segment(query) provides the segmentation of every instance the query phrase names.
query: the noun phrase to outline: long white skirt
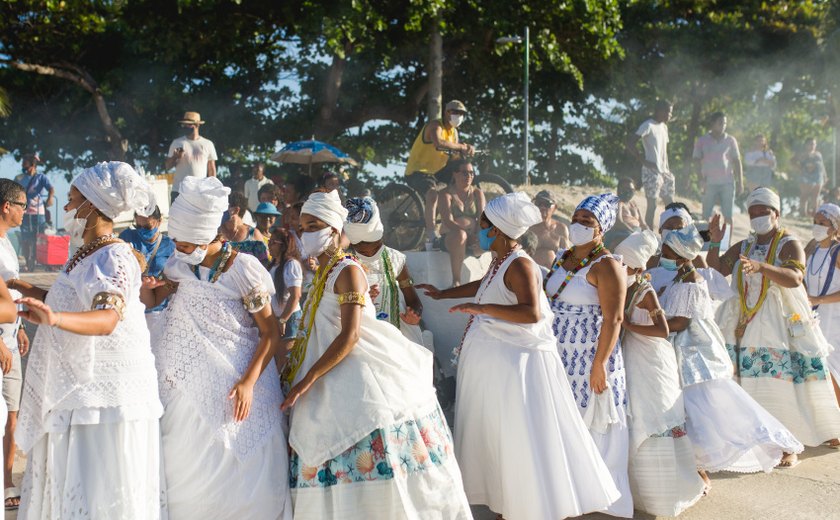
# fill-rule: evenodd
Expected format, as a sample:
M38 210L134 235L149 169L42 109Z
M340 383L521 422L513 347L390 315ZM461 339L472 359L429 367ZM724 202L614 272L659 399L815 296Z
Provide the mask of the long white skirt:
M555 351L530 350L500 343L486 344L467 343L462 350L458 367L455 418L455 439L456 455L461 467L467 499L473 504L486 504L492 510L511 520L528 519L560 519L605 509L620 497L608 469L582 420L564 372L563 364Z
M629 459L629 468L630 482L635 508L657 516L676 516L694 504L703 496L704 484L696 470L693 447L687 435L677 436L682 430L676 428L670 436L649 437Z
M234 455L234 451L226 448L214 436L212 431L194 408L182 394L176 392L166 407L161 423L164 481L161 486L165 489L162 516L171 520L223 518L242 520L291 520L292 516L288 477L288 458L286 441L281 429L260 449L255 451L245 460L240 461Z
M684 387L683 393L687 418L687 432L694 446L698 468L712 472L724 470L746 473L761 471L770 472L780 461L784 452L799 453L805 448L782 423L761 406L742 388L730 379L718 379Z
M118 422L102 424L72 424L72 415L68 414L71 418L65 430L45 434L27 455L27 463L22 486L22 496L18 518L30 520L71 519L75 518L113 520L157 520L160 514L159 421L155 419Z

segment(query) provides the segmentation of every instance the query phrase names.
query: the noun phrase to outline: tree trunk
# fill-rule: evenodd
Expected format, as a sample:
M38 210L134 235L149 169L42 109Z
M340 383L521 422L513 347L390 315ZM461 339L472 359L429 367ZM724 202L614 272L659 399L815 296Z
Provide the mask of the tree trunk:
M109 113L105 100L96 82L89 73L80 68L70 64L56 66L26 63L10 60L3 60L10 66L18 70L65 79L74 83L90 93L92 97L105 133L105 140L110 144L110 160L124 161L128 147L128 141L124 139L118 128L114 125Z
M429 54L429 88L427 100L427 113L428 121L432 121L441 117L442 109L442 90L443 60L442 37L440 31L439 20L435 19L430 37Z
M343 80L343 75L346 67L347 57L352 51L352 44L348 42L346 42L341 56L334 54L329 70L325 79L324 92L324 98L319 111L318 118L315 125L314 132L315 137L319 139L324 139L330 136L336 109L338 108L338 101L341 91Z

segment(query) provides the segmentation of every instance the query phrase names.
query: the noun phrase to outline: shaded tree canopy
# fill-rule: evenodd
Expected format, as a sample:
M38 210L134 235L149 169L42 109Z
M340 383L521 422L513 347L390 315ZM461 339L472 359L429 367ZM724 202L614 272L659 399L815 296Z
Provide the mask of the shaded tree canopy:
M179 132L176 122L185 110L199 111L207 122L201 133L215 141L223 171L270 155L276 143L314 137L332 142L367 164L387 165L402 161L425 119L429 33L436 28L443 34L443 97L463 99L470 111L462 138L490 151L483 168L518 180L522 154L522 44L496 44L497 37L520 34L526 25L531 31L531 164L535 180L561 183L610 182L611 177L636 173L623 150L624 136L642 121L658 97L676 102L671 134L672 165L685 191L693 186L687 166L692 140L704 130L703 120L712 110L727 110L733 133L743 141L763 131L784 162L807 134L825 138L833 124L838 49L836 2L815 0L794 2L641 0L509 1L376 0L334 1L133 0L111 1L4 0L0 2L0 85L7 91L9 114L0 121L0 145L17 154L39 150L50 168L68 170L106 158L123 158L160 172L169 143Z

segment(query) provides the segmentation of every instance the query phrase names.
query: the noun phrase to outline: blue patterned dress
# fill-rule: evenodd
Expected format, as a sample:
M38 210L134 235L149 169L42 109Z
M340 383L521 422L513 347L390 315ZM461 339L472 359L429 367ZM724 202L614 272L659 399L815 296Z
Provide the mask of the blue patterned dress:
M588 282L586 277L591 267L606 258L616 258L606 254L579 271L569 282L558 298L552 299L568 273L562 266L552 273L546 282L546 294L552 302L551 306L554 314L553 330L557 341L557 348L566 369L566 374L579 410L584 417L594 398L590 385L590 377L603 321L603 317L597 288ZM617 412L617 422L611 424L606 432L602 433L590 428L590 432L622 495L621 499L607 510L612 516L633 517L633 507L628 475L629 434L626 417L627 400L625 372L621 345L618 341L609 357L607 368L608 384ZM564 254L562 249L557 256Z

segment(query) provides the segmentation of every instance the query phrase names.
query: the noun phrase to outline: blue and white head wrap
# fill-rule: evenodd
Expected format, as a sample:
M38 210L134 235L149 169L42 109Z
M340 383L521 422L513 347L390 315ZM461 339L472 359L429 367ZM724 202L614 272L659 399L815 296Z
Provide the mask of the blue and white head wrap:
M696 227L692 224L678 230L671 230L664 239L664 244L670 248L679 256L684 259L693 260L701 252L704 242Z
M345 203L345 207L348 211L346 221L344 228L345 233L352 244L356 244L360 242L375 242L381 239L384 233L384 228L379 215L378 207L375 201L369 197L362 198L350 198Z
M598 195L592 195L587 197L577 206L576 210L587 210L593 213L601 228L601 232L605 233L611 229L616 221L619 199L614 193L606 193Z

